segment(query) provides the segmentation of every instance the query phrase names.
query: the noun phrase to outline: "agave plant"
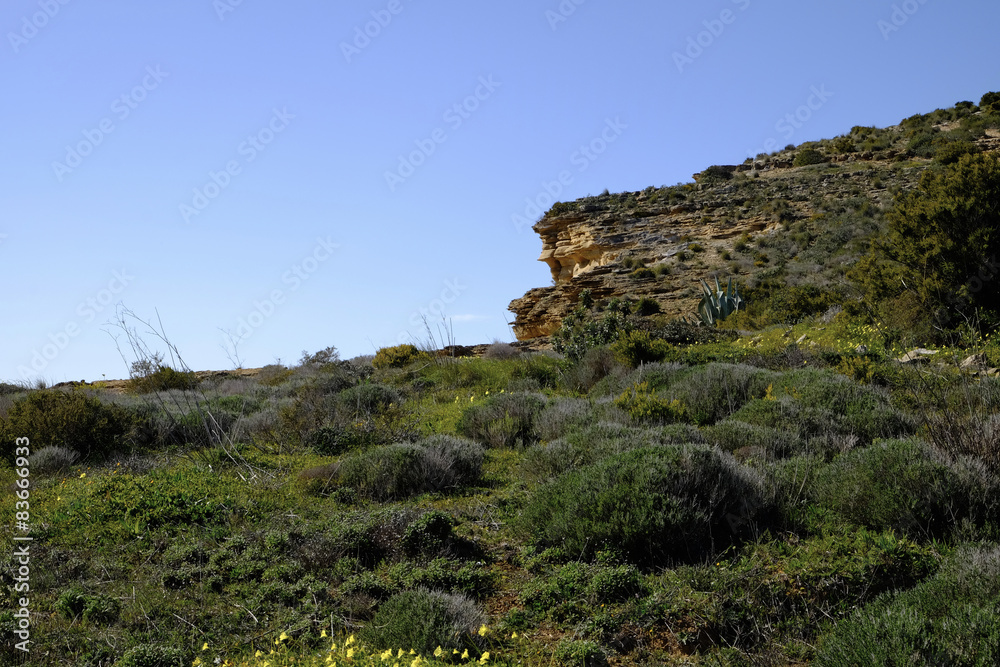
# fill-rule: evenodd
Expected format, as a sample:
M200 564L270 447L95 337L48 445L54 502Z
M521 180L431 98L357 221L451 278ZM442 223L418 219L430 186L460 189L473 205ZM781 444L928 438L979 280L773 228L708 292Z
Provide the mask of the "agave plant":
M729 279L727 289L723 292L716 276L715 281L716 288L714 292L704 280L701 281L703 289L703 296L697 310L698 316L702 323L708 326L713 326L715 322L724 319L733 313L738 311L744 303L737 290L733 285L732 278Z

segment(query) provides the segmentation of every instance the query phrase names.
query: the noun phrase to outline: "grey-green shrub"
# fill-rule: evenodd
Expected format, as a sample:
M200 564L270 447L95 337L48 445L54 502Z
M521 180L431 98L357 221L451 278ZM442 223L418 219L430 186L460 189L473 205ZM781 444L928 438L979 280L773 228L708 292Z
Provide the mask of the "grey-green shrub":
M638 564L663 564L671 562L696 560L739 539L743 530L752 527L754 521L769 509L762 477L719 450L701 445L666 445L646 448L611 456L598 463L565 473L557 479L535 491L521 517L522 523L540 545L558 546L585 559L603 548L619 551L630 562Z
M533 394L504 394L491 396L464 409L455 429L462 435L484 443L490 447L505 447L526 446L534 440L534 426L535 418L545 405L544 397Z
M815 663L818 667L852 667L859 665L945 665L951 667L977 667L1000 664L1000 550L995 545L959 549L934 577L908 591L886 594L838 624L831 633L821 641Z
M479 444L459 438L438 435L413 443L404 443L372 448L349 456L343 460L337 474L337 483L351 488L361 496L380 501L403 498L422 493L443 491L477 482L481 474L484 452Z
M79 453L66 447L50 445L39 449L33 452L30 457L31 470L34 472L45 473L58 472L68 468L79 459Z
M141 644L127 649L119 660L114 663L114 667L186 667L190 661L182 650L171 647L153 644Z
M768 386L774 382L776 374L772 372L742 364L711 363L685 374L670 385L671 396L680 400L685 406L691 418L698 424L710 424L725 418L735 412L752 399L764 396Z
M425 655L431 655L438 646L449 651L465 649L479 650L476 631L486 622L486 616L472 599L464 595L418 589L397 594L382 604L372 619L358 635L361 642L378 650L408 648Z
M854 523L877 529L894 529L914 538L944 537L963 521L974 527L997 521L1000 511L997 483L975 462L963 459L949 460L934 452L924 443L914 440L893 440L881 442L845 453L818 471L806 490L813 501L838 513Z
M806 444L795 433L786 430L751 424L732 419L728 419L701 429L706 442L730 453L740 450L749 450L751 455L769 458L784 458L802 450Z

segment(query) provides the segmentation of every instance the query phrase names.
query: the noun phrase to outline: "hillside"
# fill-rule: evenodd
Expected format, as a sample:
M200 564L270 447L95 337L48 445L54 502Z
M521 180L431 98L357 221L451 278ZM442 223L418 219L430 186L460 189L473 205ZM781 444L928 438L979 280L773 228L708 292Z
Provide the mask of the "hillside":
M516 318L513 328L519 341L548 336L557 330L563 318L575 308L581 291L589 288L595 298L654 299L669 316L692 315L700 297L699 281L712 275L737 277L745 286L776 278L789 285L813 285L826 290L843 287L843 271L861 255L897 193L914 189L923 171L935 163L937 152L970 141L984 151L1000 151L1000 129L987 122L985 112L962 106L905 119L900 125L882 129L859 127L840 137L789 148L737 166L716 166L694 175L694 183L586 198L554 205L534 226L544 245L539 259L551 267L553 286L533 289L509 305ZM655 274L637 271L641 267L649 267Z
M715 666L1000 665L1000 302L981 267L1000 247L1000 93L980 101L798 147L743 165L709 167L693 183L557 204L536 225L555 284L514 301L519 342L433 350L401 345L345 361L333 346L302 356L298 363L220 373L188 370L162 328L119 310L122 347L135 352L130 380L31 387L0 383L0 483L7 491L0 513L11 556L0 571L0 664L95 667L256 667L513 665ZM678 320L696 309L700 278L736 276L747 306L709 324Z

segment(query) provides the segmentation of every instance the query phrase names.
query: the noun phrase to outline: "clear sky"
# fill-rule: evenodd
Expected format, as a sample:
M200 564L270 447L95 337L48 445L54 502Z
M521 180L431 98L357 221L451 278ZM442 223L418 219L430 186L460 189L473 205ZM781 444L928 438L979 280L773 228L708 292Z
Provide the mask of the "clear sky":
M425 340L421 311L435 324L448 317L459 345L512 339L508 301L551 281L531 225L555 199L681 183L710 164L734 164L771 146L836 136L856 125L886 125L1000 88L1000 4L993 0L838 1L764 0L661 1L539 0L508 2L405 0L294 1L186 0L156 3L119 0L6 0L0 10L1 143L0 148L0 379L90 380L128 376L106 325L119 301L142 317L158 317L194 369L229 369L224 330L242 337L238 350L246 367L296 361L302 351L336 346L345 358L401 342Z

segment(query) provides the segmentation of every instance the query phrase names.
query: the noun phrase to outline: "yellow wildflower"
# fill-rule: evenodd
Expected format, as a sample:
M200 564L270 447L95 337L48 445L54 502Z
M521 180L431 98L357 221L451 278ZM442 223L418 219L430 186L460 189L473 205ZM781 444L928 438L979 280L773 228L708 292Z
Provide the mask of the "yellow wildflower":
M441 657L443 651L440 645L435 649L434 653L434 657Z
M489 660L490 654L487 650L482 656L479 661L480 664L484 664Z
M488 633L488 629L486 625L484 624L485 625L481 625L480 630L479 628L478 633L480 636L484 636Z
M202 647L201 650L203 651L207 650L209 646L207 642L205 642Z

